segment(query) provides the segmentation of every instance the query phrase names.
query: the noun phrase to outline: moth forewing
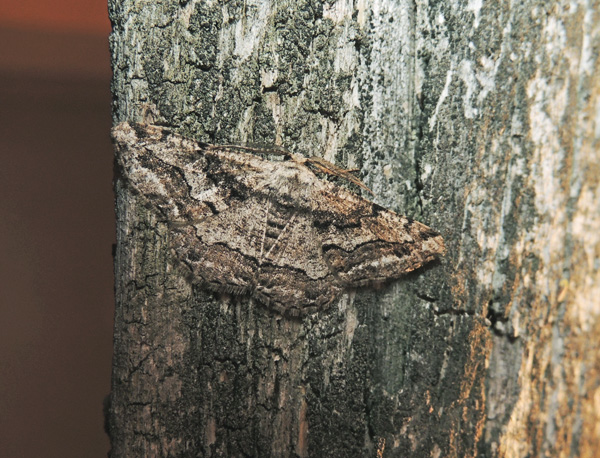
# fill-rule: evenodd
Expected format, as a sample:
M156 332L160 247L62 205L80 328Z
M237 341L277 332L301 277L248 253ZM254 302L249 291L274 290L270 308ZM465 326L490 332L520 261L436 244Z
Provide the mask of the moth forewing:
M368 190L358 179L345 170L318 158L305 158L289 153L286 161L271 161L245 148L203 144L180 136L162 127L143 124L121 123L112 130L118 161L126 182L160 212L173 220L170 239L177 257L189 268L194 282L211 290L252 297L283 315L298 316L326 308L348 287L369 286L399 277L422 266L444 252L444 243L440 235L425 225L390 211L316 175L312 169L345 179Z

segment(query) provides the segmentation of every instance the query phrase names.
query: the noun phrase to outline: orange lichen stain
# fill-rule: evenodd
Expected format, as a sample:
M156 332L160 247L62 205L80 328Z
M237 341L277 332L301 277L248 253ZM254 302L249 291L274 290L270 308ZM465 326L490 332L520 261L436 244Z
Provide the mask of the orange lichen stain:
M560 281L560 285L561 289L559 293L557 298L557 302L561 302L564 301L567 296L567 295L569 288L569 281L564 278Z
M379 437L377 443L377 458L383 458L383 453L385 449L385 445L386 441L384 437Z
M300 405L299 414L299 420L298 439L296 449L298 456L303 457L309 456L307 449L308 443L307 439L308 435L308 422L306 417L307 407L307 401L303 398Z

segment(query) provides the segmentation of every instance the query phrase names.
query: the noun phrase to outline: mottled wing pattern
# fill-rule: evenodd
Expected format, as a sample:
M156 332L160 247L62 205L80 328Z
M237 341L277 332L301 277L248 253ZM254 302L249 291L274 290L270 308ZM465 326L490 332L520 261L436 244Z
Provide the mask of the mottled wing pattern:
M166 129L153 125L121 123L111 131L117 154L119 173L123 175L131 188L141 195L169 221L187 222L204 218L227 206L227 196L225 190L218 188L209 178L206 173L198 173L209 168L208 158L200 153L202 149L198 143L172 133Z
M361 286L396 278L421 266L445 251L442 238L425 225L396 214L317 177L309 168L306 160L290 153L288 161L274 162L232 147L203 145L156 126L123 123L112 129L120 168L128 183L169 221L173 246L179 259L189 267L195 281L208 289L238 295L248 295L283 314L297 316L323 309L339 296L344 288ZM336 167L323 161L320 171L327 172Z
M317 232L314 227L312 215L303 209L295 209L282 206L273 197L270 201L270 211L266 226L264 248L257 277L256 297L264 303L272 306L283 313L296 316L322 309L339 296L341 289L323 257Z
M399 278L433 260L445 250L443 239L439 234L423 224L395 213L338 187L327 187L321 193L316 205L315 218L319 232L324 257L344 286L359 287Z
M251 295L261 302L283 314L298 316L324 307L340 294L340 289L322 255L319 240L312 224L312 219L306 213L280 206L276 200L259 196L235 201L224 211L193 224L172 229L175 249L179 257L193 272L195 279L208 289L239 295Z

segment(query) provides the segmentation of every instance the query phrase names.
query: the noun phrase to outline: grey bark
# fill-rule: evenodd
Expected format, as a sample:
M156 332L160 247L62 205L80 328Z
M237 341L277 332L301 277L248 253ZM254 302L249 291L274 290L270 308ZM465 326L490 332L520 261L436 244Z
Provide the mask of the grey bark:
M598 165L599 60L600 34L598 2L516 2L336 1L161 1L111 0L114 120L144 120L169 125L183 134L213 143L256 141L281 144L291 150L320 156L347 168L357 167L379 203L421 221L442 233L449 251L440 263L377 291L349 291L337 305L299 321L285 319L248 300L236 300L193 289L175 267L168 244L168 228L135 200L122 180L116 179L117 216L115 349L109 427L114 456L374 456L381 450L384 456L592 456L600 447L600 345L600 169Z

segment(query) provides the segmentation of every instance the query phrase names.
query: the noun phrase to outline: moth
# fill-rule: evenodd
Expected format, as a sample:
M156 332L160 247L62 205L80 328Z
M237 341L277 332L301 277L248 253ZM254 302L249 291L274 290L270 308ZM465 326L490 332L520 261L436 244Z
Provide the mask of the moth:
M300 316L327 308L345 289L366 287L398 278L424 265L444 253L444 241L438 233L421 223L395 213L317 175L324 173L344 178L364 188L369 189L349 172L319 158L307 158L287 152L279 152L286 160L274 161L240 147L209 145L185 138L163 127L145 124L121 123L112 129L118 166L127 186L144 199L158 216L168 222L171 245L178 259L188 268L194 283L206 289L238 296L250 296L282 315Z

